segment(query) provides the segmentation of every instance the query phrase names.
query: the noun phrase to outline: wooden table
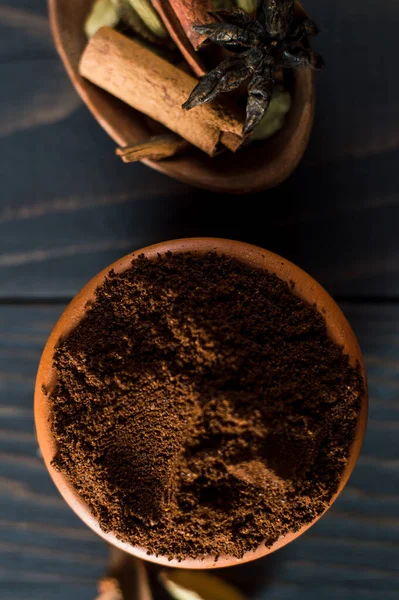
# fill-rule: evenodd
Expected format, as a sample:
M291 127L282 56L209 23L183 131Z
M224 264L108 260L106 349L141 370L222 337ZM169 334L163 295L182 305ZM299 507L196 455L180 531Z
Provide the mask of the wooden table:
M325 2L307 0L306 5L323 30L317 45L329 65L319 78L318 109L314 133L305 159L296 174L278 190L245 198L221 196L189 188L137 164L125 166L113 156L114 146L76 96L51 43L44 0L0 0L0 442L1 446L0 497L0 597L4 600L91 600L95 595L96 581L104 571L107 551L102 542L83 526L62 501L49 478L37 450L33 424L32 393L36 367L47 336L66 303L89 278L121 255L155 241L193 235L214 235L258 243L289 258L314 275L339 300L360 339L368 369L370 388L370 421L364 449L350 484L329 513L301 539L267 559L230 572L254 600L393 600L399 598L399 196L399 86L396 79L399 6L390 0L332 0Z

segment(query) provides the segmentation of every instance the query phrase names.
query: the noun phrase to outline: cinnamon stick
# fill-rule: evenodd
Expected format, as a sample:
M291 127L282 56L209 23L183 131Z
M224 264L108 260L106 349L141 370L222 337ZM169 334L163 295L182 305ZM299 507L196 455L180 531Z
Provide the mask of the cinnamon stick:
M185 14L181 12L176 12L173 7L173 0L151 0L152 4L160 16L171 37L178 47L186 61L193 71L195 75L199 77L204 75L207 71L199 55L195 50L201 41L203 41L203 36L199 36L196 32L192 30L192 25L202 22L200 17L198 21L194 21L196 18L196 13L193 14L192 20ZM194 0L193 5L197 5L200 0ZM208 5L208 0L204 0L204 4Z
M223 132L221 135L221 143L227 148L233 152L235 152L240 148L244 141L243 137L230 132Z
M174 134L167 134L156 136L144 142L123 148L118 148L116 151L117 156L121 157L122 161L126 163L131 163L146 159L156 160L160 160L171 157L180 151L190 147L188 143L180 137Z
M211 13L214 9L213 2L212 0L168 0L188 38L196 51L202 44L207 36L200 34L193 29L193 25L202 25L205 23L209 23L217 21Z
M197 81L188 74L156 55L136 41L128 38L108 27L103 27L90 40L82 56L80 64L80 74L134 108L159 122L211 156L215 155L222 137L222 132L230 132L240 137L242 130L242 121L230 110L215 102L200 106L191 111L186 111L181 108Z
M199 48L203 42L206 36L200 34L193 29L193 25L199 25L216 21L215 17L211 14L214 9L212 0L152 0L153 5L157 4L157 11L161 7L164 12L168 14L173 13L180 24L182 28L195 50ZM168 29L171 35L173 34L167 21L163 19L165 25Z

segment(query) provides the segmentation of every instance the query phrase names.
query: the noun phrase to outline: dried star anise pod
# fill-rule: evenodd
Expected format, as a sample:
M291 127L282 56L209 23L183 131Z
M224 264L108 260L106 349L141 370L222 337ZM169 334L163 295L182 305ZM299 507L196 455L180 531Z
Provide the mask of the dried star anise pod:
M243 134L248 134L261 119L268 108L273 91L276 69L289 69L303 67L317 69L323 66L323 59L311 49L308 37L317 35L318 29L314 22L306 18L299 21L294 17L294 0L261 0L254 18L241 8L231 11L220 10L214 13L222 22L194 26L195 31L208 37L207 39L220 45L233 54L204 76L193 90L183 107L188 110L213 99L222 92L228 92L237 88L248 78L248 96Z

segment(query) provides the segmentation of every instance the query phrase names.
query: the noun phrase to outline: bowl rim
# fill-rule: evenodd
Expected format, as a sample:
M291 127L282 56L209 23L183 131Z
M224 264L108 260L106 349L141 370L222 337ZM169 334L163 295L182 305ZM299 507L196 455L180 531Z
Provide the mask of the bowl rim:
M189 185L215 192L237 194L255 193L278 186L295 171L303 157L309 141L314 119L316 99L315 74L312 69L297 69L295 73L296 91L300 89L306 99L289 137L277 153L272 155L269 161L265 161L259 169L252 174L235 173L233 169L228 173L202 167L198 172L193 170L192 165L196 165L198 160L193 156L183 161L184 155L158 161L147 159L140 161L159 172ZM99 124L120 147L128 144L123 127L117 125L116 119L111 119L109 114L105 116L98 106L98 92L109 95L81 77L75 67L65 39L69 40L61 20L59 6L63 0L48 0L51 29L55 46L71 81L80 97ZM143 137L138 128L134 135L136 142L142 141ZM304 12L300 3L296 0L299 10ZM259 143L259 148L269 140Z
M323 287L304 271L289 261L274 253L246 243L218 238L184 238L155 244L128 254L104 269L88 282L72 300L62 314L49 337L41 357L36 380L34 406L35 422L38 442L47 468L54 483L69 506L90 528L107 542L136 557L165 566L193 569L204 569L219 568L242 564L264 556L292 542L318 521L331 506L343 489L349 478L358 458L366 429L368 405L367 383L364 364L358 342L348 322L339 307ZM148 555L144 548L135 547L118 539L115 534L102 531L98 522L65 476L53 468L51 462L57 449L50 430L51 410L48 396L54 387L56 380L56 374L52 364L54 350L60 338L66 336L79 322L86 311L87 303L93 301L96 288L102 283L111 269L120 274L130 267L132 261L142 254L151 259L168 251L177 252L188 251L199 254L212 251L232 257L249 266L269 270L288 283L295 282L293 293L321 311L325 319L329 335L349 356L352 364L359 364L364 381L364 391L354 439L350 449L348 461L342 475L338 489L324 512L295 532L291 532L279 539L270 548L261 543L256 550L247 552L240 558L228 556L219 556L217 560L211 555L196 559L188 559L180 561L163 556Z

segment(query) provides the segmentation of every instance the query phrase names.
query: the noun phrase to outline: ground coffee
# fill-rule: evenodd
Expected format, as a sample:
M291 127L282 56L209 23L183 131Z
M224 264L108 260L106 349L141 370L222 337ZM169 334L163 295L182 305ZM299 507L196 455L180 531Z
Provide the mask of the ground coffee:
M337 489L354 433L363 385L359 369L352 368L342 350L328 338L323 316L294 295L289 286L273 274L247 267L234 260L211 253L204 255L169 253L151 261L141 255L123 275L110 272L83 320L68 337L60 342L54 357L59 382L50 397L52 408L52 429L59 448L52 464L70 479L105 531L113 531L122 540L147 548L149 552L180 559L212 553L239 556L265 541L268 546L285 533L297 530L322 512Z

